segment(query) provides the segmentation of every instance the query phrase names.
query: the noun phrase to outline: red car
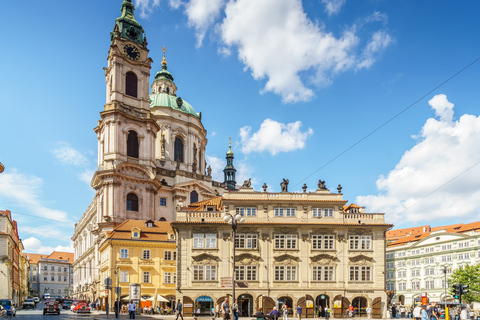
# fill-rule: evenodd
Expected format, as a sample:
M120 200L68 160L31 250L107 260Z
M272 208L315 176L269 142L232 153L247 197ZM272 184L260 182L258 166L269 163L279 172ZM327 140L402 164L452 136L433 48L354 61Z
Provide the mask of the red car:
M45 306L43 311L43 315L50 313L55 313L59 315L60 315L60 304L56 301L51 300L47 300L45 303Z
M73 311L77 313L90 313L91 311L90 307L89 307L87 302L85 300L81 300L76 303L76 304Z

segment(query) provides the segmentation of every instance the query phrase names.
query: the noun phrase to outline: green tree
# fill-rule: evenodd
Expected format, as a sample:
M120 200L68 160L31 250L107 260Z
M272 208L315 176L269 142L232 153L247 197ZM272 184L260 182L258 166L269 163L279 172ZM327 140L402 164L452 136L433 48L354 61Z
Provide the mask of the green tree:
M463 268L458 268L452 272L448 280L450 285L450 292L453 296L453 285L461 283L463 285L469 285L469 292L462 295L462 303L469 303L475 301L480 301L480 263L475 265L467 265Z

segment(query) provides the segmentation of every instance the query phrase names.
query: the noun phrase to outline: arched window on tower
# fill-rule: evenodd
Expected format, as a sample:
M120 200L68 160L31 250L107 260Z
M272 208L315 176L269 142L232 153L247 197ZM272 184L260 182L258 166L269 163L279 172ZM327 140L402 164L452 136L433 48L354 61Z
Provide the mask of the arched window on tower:
M176 137L175 139L174 148L174 161L177 161L178 158L182 163L184 161L183 156L183 151L184 147L183 146L183 142L181 138L180 137Z
M191 205L193 203L198 202L198 194L195 190L191 192L190 195L190 201Z
M129 193L127 196L127 201L126 206L127 204L127 210L132 211L139 211L138 208L138 199L137 195L133 193Z
M138 81L137 78L136 74L133 72L128 72L127 71L125 81L126 79L126 95L131 96L137 98Z
M138 136L136 132L132 130L128 132L127 143L127 156L137 158L139 158L139 149Z

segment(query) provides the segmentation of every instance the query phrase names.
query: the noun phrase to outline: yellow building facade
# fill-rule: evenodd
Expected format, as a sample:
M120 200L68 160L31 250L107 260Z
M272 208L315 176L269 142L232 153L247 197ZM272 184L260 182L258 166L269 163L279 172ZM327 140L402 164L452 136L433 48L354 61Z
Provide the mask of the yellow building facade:
M140 284L141 305L154 305L172 306L175 299L176 273L176 243L175 236L169 222L146 220L127 220L110 232L99 248L101 284L102 291L98 294L101 309L105 309L107 300L112 307L116 297L114 287L121 287L119 298L123 305L133 298L130 294L130 284ZM106 278L112 279L112 290L106 290Z

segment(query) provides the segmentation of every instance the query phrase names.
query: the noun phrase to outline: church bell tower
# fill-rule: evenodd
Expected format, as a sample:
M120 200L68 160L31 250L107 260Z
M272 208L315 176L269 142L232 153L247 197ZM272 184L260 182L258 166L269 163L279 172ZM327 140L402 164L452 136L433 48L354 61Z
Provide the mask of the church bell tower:
M108 67L104 68L106 80L106 103L95 131L98 139L98 166L91 183L97 193L97 221L108 229L127 219L156 220L154 206L155 196L162 185L156 176L155 151L155 139L159 128L150 111L149 90L149 79L152 60L149 56L145 34L141 24L135 20L134 13L135 8L131 0L124 0L121 6L121 16L115 20L113 31L110 34L110 48L108 54Z
M229 149L226 155L227 164L224 169L224 183L225 183L228 190L235 190L236 188L236 183L235 179L236 174L236 170L233 164L234 154L232 150L231 149L231 140L230 138L229 145Z

